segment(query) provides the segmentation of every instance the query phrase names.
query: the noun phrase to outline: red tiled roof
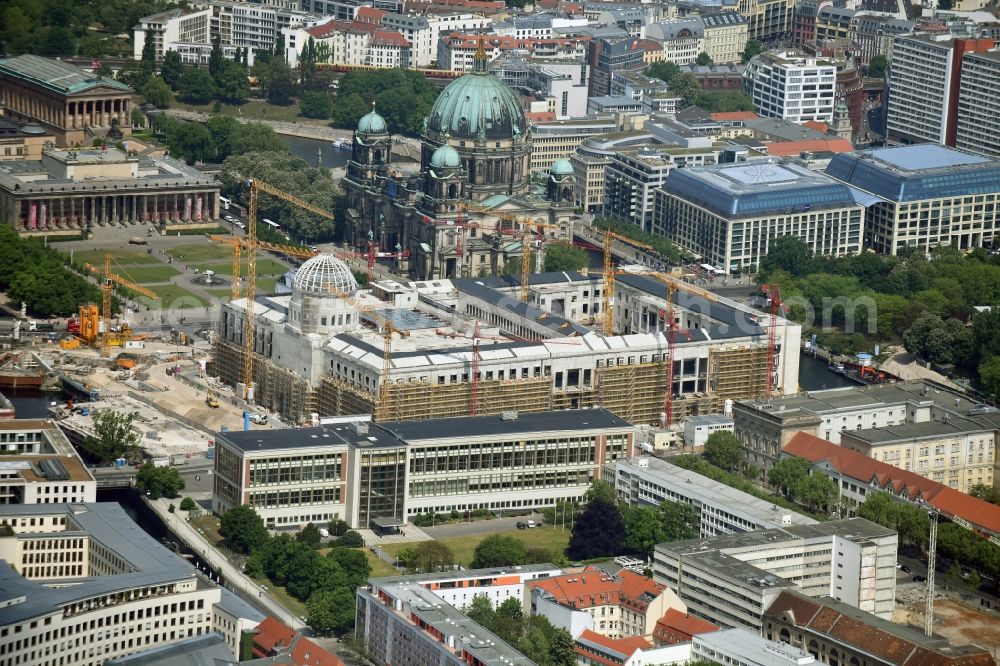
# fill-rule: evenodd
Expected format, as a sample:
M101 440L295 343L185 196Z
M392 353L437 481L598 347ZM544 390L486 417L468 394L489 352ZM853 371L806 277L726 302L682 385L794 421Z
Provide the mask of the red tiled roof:
M972 646L964 647L962 653L953 653L954 649L946 644L940 649L933 649L919 644L902 634L906 629L901 626L896 631L892 624L873 615L845 615L833 605L820 600L809 599L797 592L782 591L764 614L777 617L831 638L843 645L870 653L886 663L903 666L995 666L995 662L986 650ZM871 622L863 620L866 616L871 618Z
M609 605L623 605L643 611L648 605L648 599L642 598L646 595L656 599L667 587L629 570L621 570L614 578L597 568L587 567L581 573L550 577L528 582L529 587L539 588L550 594L557 602L570 607L581 608Z
M318 645L309 639L301 636L291 652L291 658L294 666L345 666L343 661L333 654Z
M268 617L258 625L252 643L252 651L255 657L279 657L274 663L293 666L344 666L343 662L331 653L272 617Z
M274 618L269 616L257 626L253 641L253 653L260 657L272 656L276 648L288 648L296 635L295 631Z
M526 119L530 122L552 122L557 120L556 113L549 111L542 112L525 112Z
M639 42L639 47L645 51L651 51L655 52L663 50L663 44L655 40L649 39L641 39Z
M801 123L805 126L820 132L825 133L829 132L829 126L821 121L814 120L810 120L803 123Z
M501 36L491 35L486 38L486 48L497 48L501 50L522 49L532 49L539 46L557 45L564 48L582 42L589 41L589 37L584 36L569 38L537 38L533 37L519 38L507 35ZM458 32L454 32L441 38L450 48L478 49L478 36Z
M898 495L903 495L912 500L920 498L946 515L958 516L977 526L995 534L1000 534L1000 507L971 496L910 471L901 469L869 457L862 453L845 448L804 432L799 432L782 449L788 454L803 458L812 463L826 460L837 472L867 485L874 484L883 489L890 490Z
M323 24L306 28L306 32L313 37L317 39L322 39L327 37L333 33L344 29L350 25L350 21L333 20Z
M711 119L721 122L730 121L751 120L755 120L759 118L757 114L751 111L737 111L735 112L716 112L710 113Z
M618 639L612 639L588 629L585 629L576 640L575 652L587 660L599 663L605 666L619 666L623 661L627 661L637 650L648 649L654 647L650 642L641 637L630 637ZM594 651L594 649L581 643L582 640L597 644L609 652L615 654L620 660L610 659Z
M681 643L690 641L694 635L716 631L719 627L707 621L683 613L677 609L671 608L657 622L653 632L653 638L662 643L671 644Z
M368 23L379 24L386 12L383 10L372 7L360 7L355 17L355 21Z
M389 31L375 31L372 37L372 44L379 46L393 46L403 48L409 48L413 45L399 32Z
M781 157L797 156L804 152L828 152L837 153L850 152L855 149L849 140L842 138L831 138L829 139L812 139L793 141L780 141L767 144L768 154Z

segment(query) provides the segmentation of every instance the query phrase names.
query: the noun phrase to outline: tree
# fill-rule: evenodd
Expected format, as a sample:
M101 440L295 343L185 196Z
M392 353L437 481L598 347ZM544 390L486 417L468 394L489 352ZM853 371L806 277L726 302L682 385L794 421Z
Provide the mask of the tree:
M626 535L621 515L616 505L600 498L589 502L584 510L576 520L567 550L568 555L574 559L589 559L620 554Z
M727 471L733 471L737 469L742 459L742 449L736 437L732 432L719 430L713 433L708 437L704 449L704 457L712 464Z
M270 63L269 78L266 84L266 98L269 103L282 106L290 104L296 91L295 81L290 67L282 60Z
M424 541L417 544L413 549L413 566L423 572L433 572L452 568L454 561L454 555L448 546L437 541Z
M178 81L178 91L181 96L191 102L196 103L205 103L211 100L216 94L216 87L213 77L206 70L193 69L186 69Z
M145 100L150 103L161 109L169 108L173 101L173 96L168 85L161 77L154 76L149 78L142 88L141 93Z
M700 533L700 512L697 506L683 502L676 502L665 500L660 504L660 511L663 542L669 542L697 538Z
M362 536L356 530L347 530L335 543L336 547L359 548L364 547L364 541Z
M185 482L176 469L168 466L157 466L152 463L145 463L136 474L136 487L154 500L163 497L174 498L185 486Z
M146 118L144 114L137 108L133 108L131 114L130 120L133 128L141 128L145 126L146 122Z
M668 85L670 92L682 98L682 105L686 107L695 104L698 95L702 93L701 86L694 74L688 73L683 73L675 76L669 81Z
M1000 356L993 356L981 362L978 367L980 385L983 391L995 398L1000 397Z
M655 545L663 541L663 522L658 507L629 505L622 508L621 513L625 531L624 548L629 552L638 556L647 557L651 555Z
M333 106L331 116L334 125L344 128L348 128L355 127L362 116L370 110L370 106L366 104L362 96L358 93L346 94L342 92L337 97L336 103Z
M300 77L304 85L308 85L312 80L316 72L317 53L315 39L311 35L303 48L299 62Z
M188 164L209 161L216 157L216 149L209 130L199 122L191 122L184 125L183 131L176 132L174 136L169 138L168 143L173 154L184 159Z
M543 267L544 271L549 272L575 271L587 267L589 263L589 255L585 250L567 243L554 243L546 246Z
M474 568L504 567L524 564L526 553L525 545L521 540L507 535L497 534L488 537L479 543L474 550L474 556L470 566Z
M331 633L340 634L345 633L351 629L355 621L356 602L354 589L348 588L339 589L321 589L312 594L306 604L308 625L319 634L326 635Z
M801 277L812 273L814 268L813 253L806 242L799 237L789 235L776 238L769 243L766 256L761 260L760 271L765 276L777 270L783 271L794 277Z
M155 74L156 67L156 58L155 41L150 38L145 38L141 54L139 71L143 83Z
M809 475L809 463L805 459L796 457L790 457L782 460L775 465L768 473L767 479L770 485L778 489L787 496L789 496L793 487L804 478Z
M230 155L241 155L247 153L288 153L287 146L270 126L260 123L239 124L231 134L229 140Z
M209 58L208 67L208 72L217 83L224 72L225 64L223 51L221 45L221 37L217 33L212 40L212 47Z
M124 456L137 457L140 435L131 427L137 414L110 410L95 410L92 414L92 428L94 434L87 437L82 447L87 454L102 463L110 463Z
M300 114L306 118L321 119L325 119L329 117L332 109L332 101L330 97L327 93L318 91L311 91L303 94L300 100Z
M322 538L318 527L310 522L295 536L296 540L313 548L318 548Z
M879 79L884 78L889 65L888 57L879 53L870 60L867 70L867 77Z
M711 112L755 111L752 99L746 95L738 91L708 92L703 91L695 97L695 104L706 111Z
M764 52L766 49L762 43L755 39L748 39L741 57L741 62L744 64L748 63L752 58Z
M601 500L613 504L617 502L617 495L614 487L609 482L599 479L595 479L584 495L584 503L590 503L594 501Z
M903 340L906 350L916 356L930 360L941 361L942 357L948 354L951 341L951 337L946 330L944 322L939 316L928 312L919 317L903 335Z
M968 491L968 494L984 501L1000 505L1000 492L994 489L992 485L979 483L971 486Z
M347 522L338 518L333 518L328 523L328 529L331 535L337 537L341 536L347 532L350 528Z
M73 31L66 27L51 27L44 35L39 47L39 51L40 55L52 57L67 56L75 55L77 49L75 37Z
M710 66L714 64L714 62L707 52L700 52L695 61L697 65L702 66Z
M967 584L974 590L978 590L982 584L982 578L978 572L973 569L966 580Z
M672 79L680 73L680 67L676 64L668 61L653 63L646 71L646 75L650 77L659 79L669 84Z
M247 506L237 506L226 512L222 517L220 523L220 533L224 538L227 546L232 550L246 554L264 547L269 542L269 535L262 519L253 509Z
M792 494L797 502L806 506L813 511L825 512L835 505L838 492L835 482L824 474L816 473L798 480L792 488Z
M198 506L196 502L190 497L184 497L180 504L180 509L184 511L190 511L197 510Z
M251 92L250 85L245 68L241 65L230 62L224 68L224 70L217 80L218 84L218 93L221 98L233 104L241 105L247 103Z
M167 50L164 55L160 70L160 75L171 89L175 89L183 71L183 67L180 55L176 50Z

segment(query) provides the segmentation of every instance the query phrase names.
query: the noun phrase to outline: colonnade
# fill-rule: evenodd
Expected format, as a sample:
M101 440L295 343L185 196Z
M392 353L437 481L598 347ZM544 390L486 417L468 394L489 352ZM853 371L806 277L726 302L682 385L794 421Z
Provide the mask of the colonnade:
M151 194L129 194L70 196L27 198L15 201L16 224L19 231L30 231L48 229L84 229L99 225L133 224L149 222L158 223L194 223L219 219L219 193L206 191Z
M124 128L129 126L131 119L131 100L128 94L114 97L104 96L92 99L77 99L54 95L43 95L18 81L5 78L0 84L5 89L0 96L0 103L14 113L23 117L30 118L49 126L64 129L83 129L87 127L109 127L113 118L118 120L119 125Z

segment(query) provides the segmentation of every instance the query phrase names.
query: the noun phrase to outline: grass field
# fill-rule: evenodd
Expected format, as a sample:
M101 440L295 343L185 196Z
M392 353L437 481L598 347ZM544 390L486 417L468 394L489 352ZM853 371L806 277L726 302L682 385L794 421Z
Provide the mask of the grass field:
M110 253L112 256L112 266L119 265L123 266L136 265L153 265L161 263L156 257L149 255L144 251L118 249L120 250L106 250L74 251L73 256L74 261L82 263L84 262L89 263L103 267L104 255Z
M228 244L206 242L178 245L170 248L169 253L175 260L187 264L202 262L211 262L231 260L232 256L232 247Z
M222 542L222 537L218 531L219 520L215 516L208 514L190 520L189 522L194 526L202 530L206 539L216 547Z
M115 272L137 283L144 285L155 283L164 283L169 281L173 277L180 274L180 271L171 266L161 264L158 266L147 266L125 267L115 270Z
M266 584L270 589L266 592L276 599L279 603L296 616L301 618L306 616L306 611L305 604L292 596L282 587L271 584L269 580Z
M372 553L367 549L364 550L372 571L371 576L376 577L394 576L399 575L399 571L383 560Z
M225 258L229 261L208 262L186 263L187 267L192 270L196 269L200 271L211 270L220 275L224 275L228 276L232 274L231 254ZM258 255L257 264L257 275L282 275L289 270L289 267L275 260ZM241 273L245 274L247 261L244 259L241 263Z
M176 309L199 308L206 306L207 302L200 297L187 290L175 285L153 285L146 287L158 295L160 302L154 304L151 300L144 296L139 297L141 301L153 307L168 309Z
M519 530L513 530L501 533L517 538L522 541L526 548L543 548L552 552L554 558L562 556L568 544L570 534L569 530L564 531L559 528L548 526L544 526L535 529ZM437 540L449 547L454 555L455 562L467 567L473 559L476 546L491 534L481 534ZM389 544L381 547L396 555L402 548L413 547L413 542L404 544Z

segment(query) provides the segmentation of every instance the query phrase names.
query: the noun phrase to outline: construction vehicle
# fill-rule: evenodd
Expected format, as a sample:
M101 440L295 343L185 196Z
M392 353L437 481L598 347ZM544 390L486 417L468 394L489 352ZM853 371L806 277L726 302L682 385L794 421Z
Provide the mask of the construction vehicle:
M101 345L101 356L110 357L111 335L111 294L115 285L125 287L154 300L158 298L156 293L126 278L111 272L112 255L106 253L104 263L102 289L102 318ZM94 274L102 274L101 269L88 263L83 267Z
M123 353L116 356L115 363L116 367L129 370L136 368L138 366L140 359L138 355L127 353Z
M211 408L219 408L220 403L215 393L211 391L209 391L206 397L206 404Z

